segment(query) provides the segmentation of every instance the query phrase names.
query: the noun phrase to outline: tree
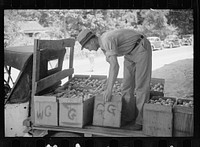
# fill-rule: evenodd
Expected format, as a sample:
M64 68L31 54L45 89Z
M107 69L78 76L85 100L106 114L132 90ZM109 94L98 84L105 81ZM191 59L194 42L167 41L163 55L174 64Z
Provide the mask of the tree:
M155 10L149 9L151 10L141 10L139 15L140 17L139 22L141 23L140 30L142 30L145 35L146 33L146 36L157 36L161 38L162 39L164 39L166 36L167 35L176 33L176 29L178 29L172 25L168 25L166 15L168 15L169 11L167 10Z
M21 20L22 19L20 15L19 15L17 10L4 10L4 47L9 46L18 35L19 37L19 26L17 26L17 22Z
M193 28L192 21L193 23L192 11L185 12L182 10L173 11L175 10L154 10L150 9L136 10L125 9L121 10L94 9L80 10L62 10L5 10L4 17L4 30L5 38L8 38L8 44L12 42L19 34L18 29L16 25L18 21L22 21L33 20L37 21L44 27L48 27L50 30L49 34L51 38L61 38L72 37L76 38L79 32L84 28L88 28L98 34L102 34L104 31L123 28L128 28L135 29L149 36L158 36L162 38L169 34L177 34L178 31L183 32L192 32ZM177 12L183 14L178 17Z
M168 24L171 24L179 28L180 35L181 34L192 34L193 32L193 11L189 9L180 10L176 9L178 10L170 10L168 15L166 16L168 20Z

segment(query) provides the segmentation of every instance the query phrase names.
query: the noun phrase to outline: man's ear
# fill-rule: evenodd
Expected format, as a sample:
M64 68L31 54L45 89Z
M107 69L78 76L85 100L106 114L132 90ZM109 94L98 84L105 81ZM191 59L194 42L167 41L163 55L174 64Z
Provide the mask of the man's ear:
M90 43L94 43L94 39L93 38L89 40Z

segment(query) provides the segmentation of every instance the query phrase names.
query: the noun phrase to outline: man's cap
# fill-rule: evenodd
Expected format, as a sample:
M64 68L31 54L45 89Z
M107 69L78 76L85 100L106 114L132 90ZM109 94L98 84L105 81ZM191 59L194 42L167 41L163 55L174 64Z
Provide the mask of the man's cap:
M96 35L91 31L88 29L84 29L78 34L77 39L77 40L82 46L81 51L83 49L85 44L94 36Z

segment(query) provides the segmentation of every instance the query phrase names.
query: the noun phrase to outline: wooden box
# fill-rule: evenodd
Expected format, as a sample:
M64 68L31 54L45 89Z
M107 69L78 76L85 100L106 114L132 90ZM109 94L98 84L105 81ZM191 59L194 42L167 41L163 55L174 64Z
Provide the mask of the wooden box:
M189 104L190 101L193 102L193 99L178 99L176 105L174 107L174 123L173 136L178 137L184 137L193 136L194 126L194 121L193 110L193 106L188 105L188 106L179 105L181 104L181 100L183 102L187 102Z
M34 105L35 121L35 125L45 125L58 126L58 114L57 116L58 110L58 104L56 98L57 97L51 96L34 96Z
M164 88L165 80L164 79L156 78L152 78L151 81L151 85L150 83L151 88L150 95L150 99L155 96L162 96L163 98L164 94ZM164 87L159 89L161 90L157 90L152 87L155 87L156 83L157 85L158 83L162 85Z
M153 136L166 137L170 137L172 136L173 122L173 107L176 101L176 98L168 97L162 97L162 99L166 100L170 98L173 102L173 104L171 105L164 105L158 104L146 103L144 104L143 113L143 133L146 135ZM159 97L153 97L152 100L157 101L159 101Z
M101 94L100 94L95 97L94 108L93 121L93 125L101 126L116 127L120 127L121 125L121 113L122 105L121 96L117 95L114 95L111 101L112 102L107 102L105 103L103 99L103 95Z
M82 99L84 98L59 98L59 126L76 127L82 128L85 125L89 123L92 123L93 111L94 101L94 97L92 97L85 100Z

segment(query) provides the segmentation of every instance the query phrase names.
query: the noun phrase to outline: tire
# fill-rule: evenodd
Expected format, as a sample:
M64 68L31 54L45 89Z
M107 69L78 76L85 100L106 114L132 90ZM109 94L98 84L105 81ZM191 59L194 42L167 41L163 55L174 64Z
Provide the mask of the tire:
M173 44L169 44L171 45L168 47L173 48Z

